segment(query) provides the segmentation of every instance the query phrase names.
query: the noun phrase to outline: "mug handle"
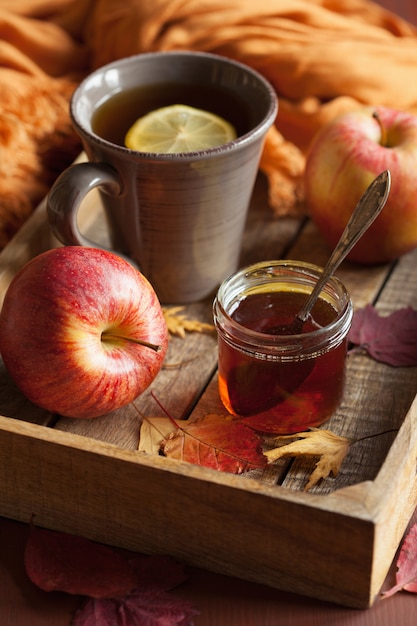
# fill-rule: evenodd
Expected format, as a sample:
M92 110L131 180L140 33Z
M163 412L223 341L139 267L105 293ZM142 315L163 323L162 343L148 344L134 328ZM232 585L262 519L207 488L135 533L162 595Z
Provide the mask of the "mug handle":
M116 195L121 193L122 185L117 172L111 167L104 163L85 162L72 165L62 172L53 185L47 197L47 214L50 227L53 233L59 241L65 245L76 245L107 249L83 236L78 227L77 218L78 210L84 197L96 187L102 187L111 194Z

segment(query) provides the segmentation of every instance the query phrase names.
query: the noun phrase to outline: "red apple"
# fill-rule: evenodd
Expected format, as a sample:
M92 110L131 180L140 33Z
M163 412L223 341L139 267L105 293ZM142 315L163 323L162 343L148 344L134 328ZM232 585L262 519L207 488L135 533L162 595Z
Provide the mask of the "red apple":
M105 414L130 403L149 386L161 368L167 348L168 334L164 316L155 292L144 276L126 261L112 253L87 247L62 247L45 252L32 259L16 274L7 291L0 316L0 351L7 369L19 388L32 402L49 411L70 417L89 418Z
M383 211L349 255L349 260L367 264L374 264L394 260L417 246L417 116L383 107L366 107L341 115L318 132L311 145L307 156L304 181L306 204L312 219L331 248L336 244L359 198L374 178L387 168L391 173L391 191Z

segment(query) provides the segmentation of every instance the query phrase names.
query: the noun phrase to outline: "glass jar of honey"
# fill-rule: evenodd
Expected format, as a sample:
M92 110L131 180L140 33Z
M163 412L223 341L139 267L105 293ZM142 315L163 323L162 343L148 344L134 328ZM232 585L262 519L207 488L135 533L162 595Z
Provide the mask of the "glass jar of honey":
M319 425L328 420L340 404L344 388L347 350L347 337L353 314L352 302L346 289L339 279L332 277L324 287L309 317L295 335L290 326L320 276L322 269L314 265L296 261L279 260L258 263L242 269L228 278L221 284L214 302L213 313L218 336L218 365L220 398L228 412L241 417L245 423L262 432L280 434L297 432Z

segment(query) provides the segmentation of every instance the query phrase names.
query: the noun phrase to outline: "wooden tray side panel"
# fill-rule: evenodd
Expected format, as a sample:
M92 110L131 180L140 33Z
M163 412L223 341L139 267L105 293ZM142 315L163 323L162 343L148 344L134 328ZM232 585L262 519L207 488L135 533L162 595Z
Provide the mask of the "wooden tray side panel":
M416 470L417 448L417 400L414 401L399 432L390 449L386 459L367 497L363 501L364 506L373 511L373 517L375 521L375 542L373 552L373 574L372 591L377 594L382 585L388 570L389 564L388 558L390 554L394 555L417 505L417 474Z
M65 433L54 433L41 426L12 424L6 429L7 418L0 418L0 456L10 462L0 464L0 515L28 522L32 517L37 525L84 536L97 541L141 552L170 554L184 562L211 570L349 606L363 608L370 605L371 558L374 530L372 520L355 518L334 512L331 517L326 510L307 505L308 499L301 496L299 500L281 498L281 487L266 491L246 488L247 482L241 477L220 477L219 481L213 480L213 472L164 459L141 461L138 454L108 445L86 440L80 447L79 437ZM65 437L72 445L65 445Z

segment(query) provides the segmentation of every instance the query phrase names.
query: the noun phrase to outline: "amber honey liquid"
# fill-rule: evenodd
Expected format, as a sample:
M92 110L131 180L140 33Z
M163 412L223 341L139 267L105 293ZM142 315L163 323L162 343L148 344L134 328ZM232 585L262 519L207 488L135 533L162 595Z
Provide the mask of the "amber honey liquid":
M246 353L227 343L223 338L219 338L219 388L221 400L230 413L245 416L246 423L263 432L278 433L288 433L300 431L321 424L329 418L341 401L344 386L346 351L346 339L336 346L329 349L324 348L307 359L293 356L288 360L268 360ZM307 297L304 293L278 292L251 294L241 301L230 317L247 328L271 335L282 335L301 308ZM326 301L319 299L313 309L312 316L314 323L308 320L303 327L303 334L317 330L317 325L325 327L337 318L336 310Z
M214 85L195 85L176 83L162 83L143 86L123 91L112 96L106 100L99 106L92 119L92 127L94 132L101 137L115 144L124 145L124 139L127 132L137 119L154 110L163 107L178 104L186 105L201 109L217 114L231 123L239 136L249 131L255 122L246 104L232 92L223 87Z

